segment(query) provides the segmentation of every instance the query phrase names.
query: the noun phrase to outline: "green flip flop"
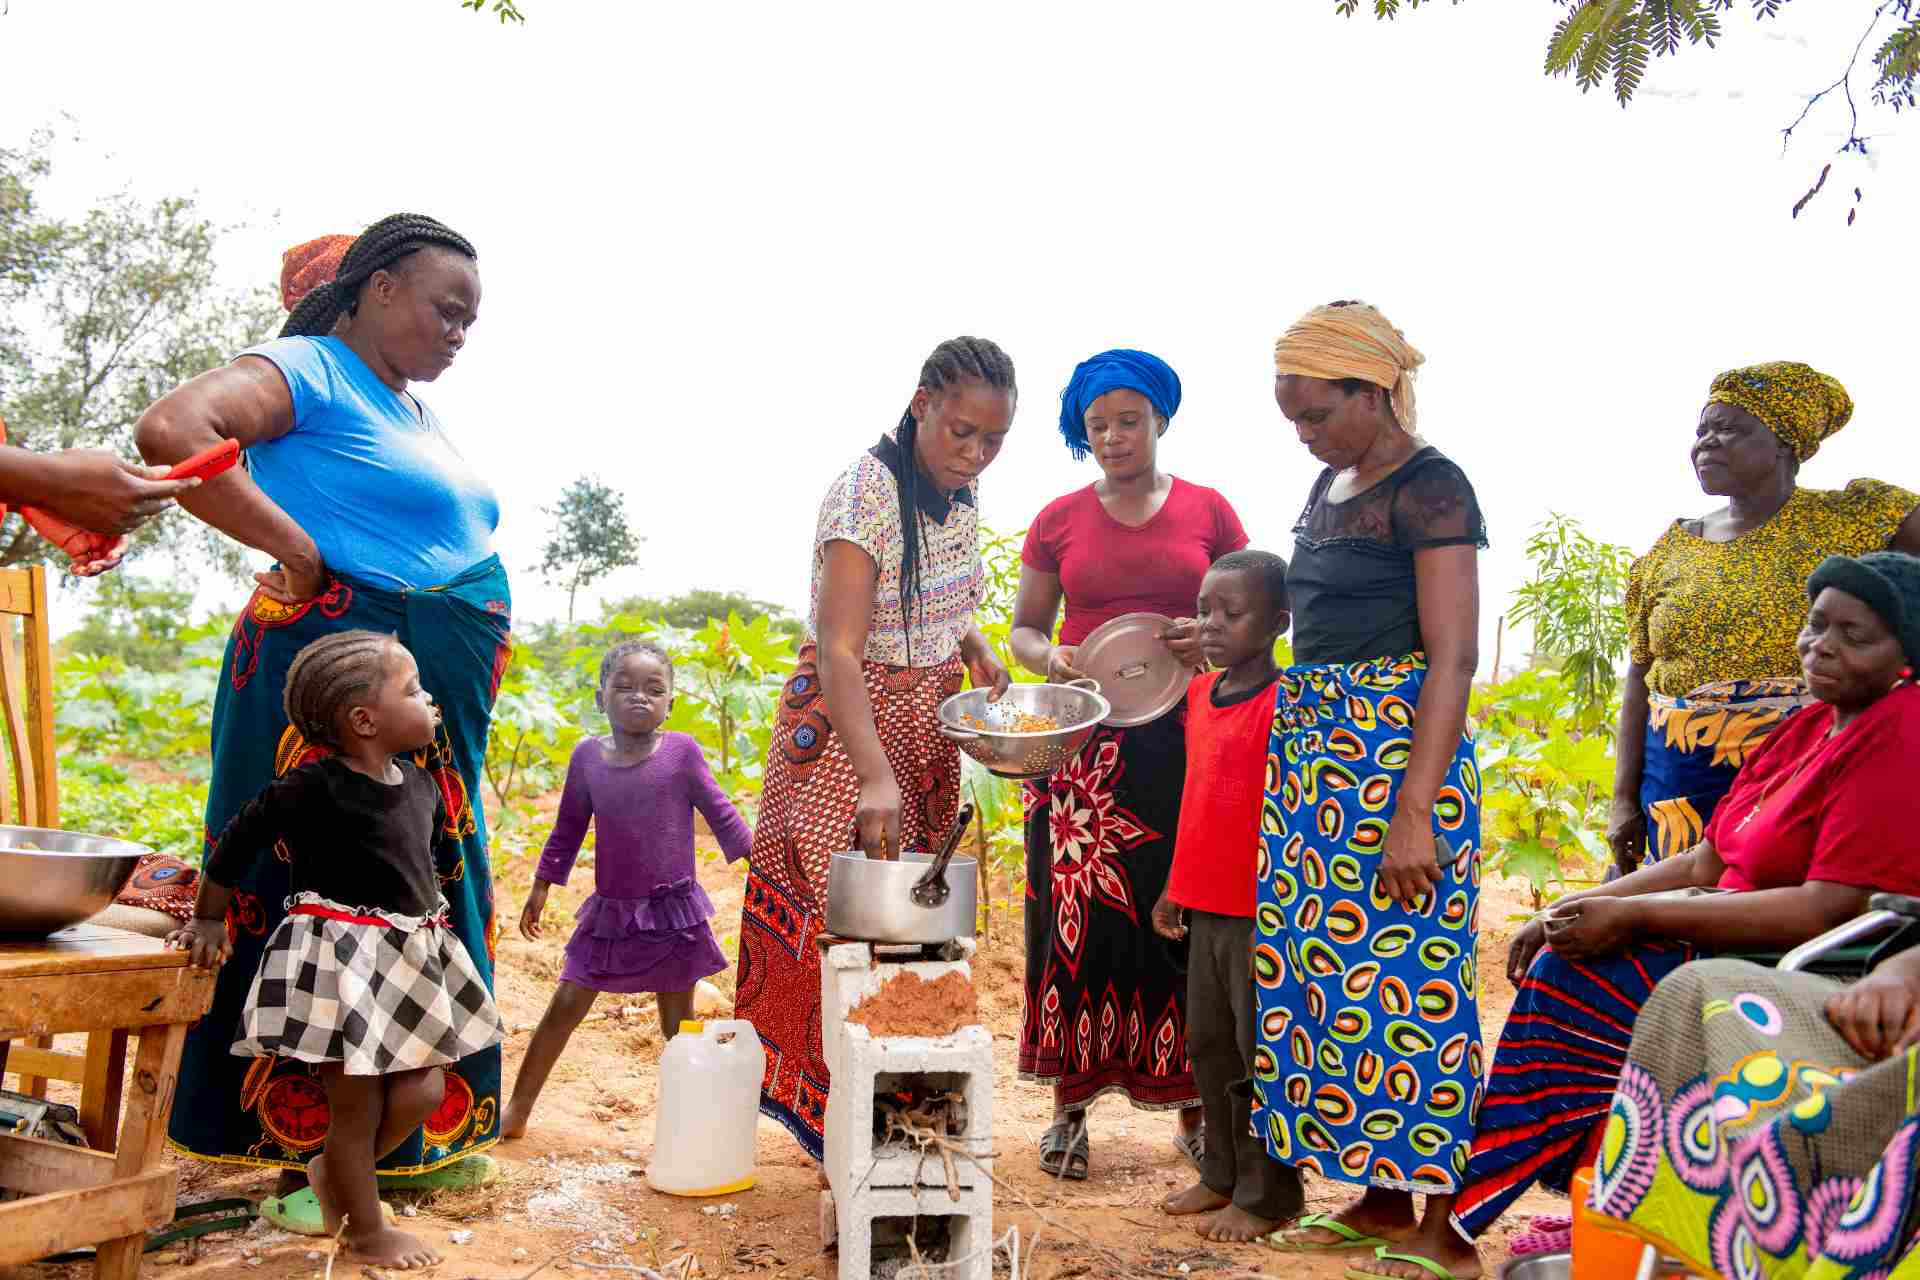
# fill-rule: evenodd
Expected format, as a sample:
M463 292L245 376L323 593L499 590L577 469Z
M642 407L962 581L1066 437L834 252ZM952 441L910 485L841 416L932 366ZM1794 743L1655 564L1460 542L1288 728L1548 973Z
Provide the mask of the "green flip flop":
M501 1179L502 1173L497 1162L490 1155L478 1154L459 1159L433 1170L418 1173L391 1175L376 1172L382 1190L428 1191L437 1190L469 1190L493 1185Z
M1375 1260L1386 1262L1404 1262L1420 1267L1438 1280L1461 1280L1446 1267L1430 1258L1415 1254L1394 1251L1387 1245L1382 1245L1375 1250ZM1400 1278L1359 1267L1350 1267L1344 1272L1345 1280L1400 1280Z
M172 1225L164 1229L149 1232L143 1246L143 1253L151 1253L178 1241L226 1231L241 1230L251 1225L256 1216L256 1205L246 1199L221 1199L177 1206ZM42 1264L59 1264L96 1260L96 1249L90 1246L39 1259ZM214 1219L213 1214L229 1215Z
M258 1204L258 1216L280 1229L298 1235L321 1237L328 1235L315 1191L309 1186L284 1197L267 1197ZM391 1223L396 1218L392 1206L382 1201L383 1216Z
M1262 1242L1274 1250L1285 1253L1343 1252L1387 1248L1391 1242L1381 1237L1366 1235L1329 1214L1311 1213L1300 1218L1287 1227L1262 1237ZM1325 1229L1343 1238L1337 1241L1299 1242L1284 1238L1290 1233L1314 1228Z

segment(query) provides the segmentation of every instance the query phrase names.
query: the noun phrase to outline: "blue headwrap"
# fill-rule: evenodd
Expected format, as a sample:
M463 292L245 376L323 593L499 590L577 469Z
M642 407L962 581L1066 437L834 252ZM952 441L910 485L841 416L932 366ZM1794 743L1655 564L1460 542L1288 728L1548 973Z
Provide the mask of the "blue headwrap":
M1161 418L1171 420L1181 401L1180 378L1168 364L1150 353L1129 349L1115 349L1100 353L1078 364L1062 396L1060 431L1076 460L1085 458L1090 450L1084 422L1087 409L1099 396L1116 389L1131 389L1145 396Z

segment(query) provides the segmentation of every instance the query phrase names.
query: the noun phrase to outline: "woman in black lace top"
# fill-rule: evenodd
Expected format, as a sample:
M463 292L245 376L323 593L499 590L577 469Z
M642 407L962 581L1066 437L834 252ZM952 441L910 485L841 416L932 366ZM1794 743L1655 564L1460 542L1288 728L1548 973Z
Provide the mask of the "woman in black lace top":
M1412 374L1423 359L1377 310L1359 303L1338 303L1309 312L1276 345L1276 401L1302 443L1323 466L1298 523L1287 588L1294 610L1294 664L1280 678L1267 774L1254 963L1262 1035L1255 1066L1255 1125L1275 1158L1367 1189L1338 1214L1310 1214L1270 1242L1289 1252L1387 1248L1415 1226L1412 1193L1428 1194L1426 1221L1408 1248L1425 1252L1425 1230L1448 1231L1448 1209L1466 1164L1483 1063L1474 975L1479 858L1479 779L1464 721L1477 657L1479 551L1486 535L1473 489L1459 467L1416 435ZM1384 1256L1370 1268L1394 1275L1402 1264Z

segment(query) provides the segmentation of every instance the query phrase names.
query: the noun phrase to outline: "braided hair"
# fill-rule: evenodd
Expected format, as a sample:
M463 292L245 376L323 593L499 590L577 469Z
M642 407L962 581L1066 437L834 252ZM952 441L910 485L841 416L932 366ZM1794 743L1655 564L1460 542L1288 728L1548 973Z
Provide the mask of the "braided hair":
M918 422L910 402L896 429L898 448L893 469L899 495L902 536L900 591L903 628L906 632L909 666L912 662L912 622L908 615L908 600L925 609L920 599L920 525L924 517L918 505L920 474L917 456ZM940 343L922 365L917 386L934 396L965 380L973 379L1017 397L1014 367L1010 357L994 342L976 337L960 337Z
M341 747L339 728L341 712L370 698L384 676L397 638L388 634L358 629L334 633L308 644L299 651L288 670L283 698L284 709L291 726L309 743Z
M278 336L329 336L341 317L355 315L362 286L377 271L393 269L398 262L423 249L440 246L477 260L475 247L461 235L429 216L417 214L394 214L369 226L347 249L334 279L311 290L297 303Z
M611 647L604 655L600 665L597 685L603 688L618 665L624 658L635 655L643 655L656 659L666 671L670 682L674 676L674 669L670 655L661 645L649 640L623 641Z

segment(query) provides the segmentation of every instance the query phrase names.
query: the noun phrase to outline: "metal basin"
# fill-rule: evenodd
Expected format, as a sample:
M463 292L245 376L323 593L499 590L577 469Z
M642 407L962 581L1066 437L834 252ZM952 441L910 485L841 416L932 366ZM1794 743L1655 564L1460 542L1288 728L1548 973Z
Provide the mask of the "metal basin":
M108 907L130 879L141 857L153 851L148 847L127 841L82 833L27 827L0 826L0 936L44 936L88 919Z
M1502 1267L1499 1273L1499 1280L1569 1280L1571 1273L1571 1255L1567 1250L1529 1255L1511 1260Z
M1567 1251L1555 1251L1516 1258L1505 1264L1498 1273L1499 1280L1569 1280L1572 1270L1571 1253ZM1693 1275L1680 1260L1670 1257L1661 1257L1651 1274L1660 1280ZM1634 1280L1629 1274L1622 1273L1618 1280Z
M868 859L861 851L835 853L830 866L826 931L842 938L877 942L936 943L975 935L977 923L977 860L957 855L950 860L944 877L950 891L946 902L935 908L922 907L910 898L910 888L924 873L931 858L926 852L906 852L898 862Z
M1012 779L1043 778L1071 759L1101 722L1111 714L1111 704L1100 695L1098 683L1090 680L1071 684L1013 684L999 701L988 703L989 689L970 689L946 699L938 709L939 732L996 775ZM1009 722L1016 712L1049 717L1061 727L1047 732L996 731L995 725ZM985 722L987 730L968 723L969 719Z

